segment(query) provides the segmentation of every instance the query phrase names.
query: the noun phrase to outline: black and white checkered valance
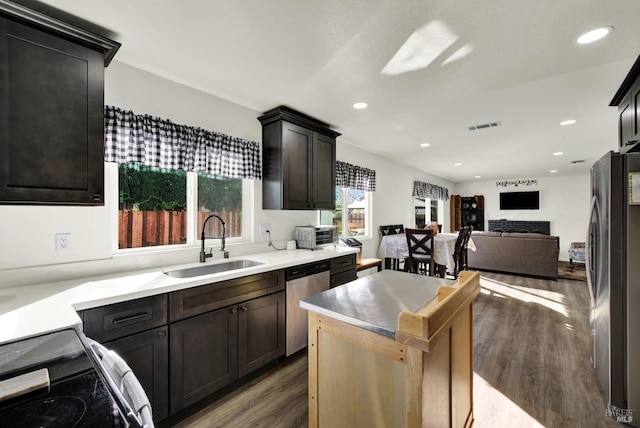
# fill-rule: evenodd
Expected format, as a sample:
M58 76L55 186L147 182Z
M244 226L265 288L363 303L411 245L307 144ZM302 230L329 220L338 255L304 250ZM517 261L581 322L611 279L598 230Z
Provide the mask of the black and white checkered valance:
M262 179L260 148L258 143L199 128L176 124L168 120L148 115L140 115L111 106L105 106L105 161L122 164L135 163L158 168L188 171L199 171L233 178L254 179Z
M376 191L376 183L375 170L373 170L350 164L345 162L337 161L336 164L336 186L340 187L366 191Z
M443 187L424 182L418 181L414 181L413 192L413 197L418 197L434 199L441 200L448 200L449 196L448 189Z

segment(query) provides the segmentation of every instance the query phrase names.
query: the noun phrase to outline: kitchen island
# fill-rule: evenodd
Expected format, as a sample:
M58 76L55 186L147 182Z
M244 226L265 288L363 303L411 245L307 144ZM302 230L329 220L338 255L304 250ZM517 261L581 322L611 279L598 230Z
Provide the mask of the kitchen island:
M463 271L457 281L386 270L303 300L300 305L309 311L309 427L349 426L354 427L467 427L473 424L472 378L473 374L472 302L480 290L479 273Z

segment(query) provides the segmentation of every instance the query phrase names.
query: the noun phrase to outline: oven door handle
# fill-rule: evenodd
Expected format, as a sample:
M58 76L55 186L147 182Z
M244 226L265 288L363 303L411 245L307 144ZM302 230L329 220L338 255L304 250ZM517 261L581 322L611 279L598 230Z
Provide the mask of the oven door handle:
M117 380L112 377L116 374L112 374L103 360L116 357L120 359L119 361L112 361L108 366L113 367L123 365L129 367L117 354L113 353L101 344L89 338L85 338L89 343L90 350L99 372L107 384L126 417L133 427L143 428L145 425L136 411L125 397L117 383Z

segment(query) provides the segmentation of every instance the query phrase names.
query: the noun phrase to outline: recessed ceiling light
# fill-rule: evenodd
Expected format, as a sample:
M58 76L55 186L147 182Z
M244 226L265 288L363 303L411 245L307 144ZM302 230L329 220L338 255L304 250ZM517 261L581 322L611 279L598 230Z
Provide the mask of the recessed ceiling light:
M356 109L364 109L368 107L368 104L365 102L357 102L353 104L353 108Z
M556 173L559 171L557 170L551 170L548 172L552 173Z
M430 143L424 143L420 144L420 147L429 147L430 145Z
M560 122L560 125L564 126L571 125L576 123L576 120L572 119L568 120L567 120Z
M564 154L563 152L555 152L554 151L553 156L560 156Z
M596 29L595 29L581 35L577 40L577 44L586 44L594 42L603 38L610 33L613 29L613 27L608 26Z
M481 178L481 176L477 175L474 177L477 179Z
M463 164L459 162L456 163L454 163L454 166L460 166Z

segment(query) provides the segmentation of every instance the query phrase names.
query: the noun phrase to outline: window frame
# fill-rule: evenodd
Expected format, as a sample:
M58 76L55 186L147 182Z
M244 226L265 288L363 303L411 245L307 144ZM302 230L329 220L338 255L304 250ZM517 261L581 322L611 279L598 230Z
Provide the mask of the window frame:
M365 195L365 229L366 233L362 235L353 236L357 239L370 239L373 237L372 226L372 207L373 191L363 191ZM336 193L340 188L342 192L342 198L343 214L341 219L342 225L342 231L349 231L348 224L348 216L346 216L345 207L347 206L346 202L348 201L348 190L358 190L336 186ZM321 225L321 214L323 211L330 212L335 212L335 208L333 211L327 210L318 210L318 219L317 223Z
M439 199L432 198L413 196L413 208L412 218L415 225L418 226L415 222L416 199L423 199L425 202L424 209L425 207L425 224L436 220L439 225L442 225L444 220L444 201ZM431 214L433 207L433 202L436 202L437 208L437 220L431 219Z
M105 162L105 182L107 190L105 204L110 213L111 227L112 254L117 255L147 253L151 253L170 250L180 250L197 248L201 246L200 234L197 228L197 207L198 199L197 182L197 172L187 172L186 186L187 224L186 232L187 238L184 244L161 245L148 247L118 248L118 236L119 180L118 164L111 162ZM249 242L254 238L251 233L252 229L251 223L253 208L253 180L247 179L242 179L242 202L241 219L242 235L238 237L231 237L226 239L226 244L231 245ZM214 246L217 242L211 242Z

